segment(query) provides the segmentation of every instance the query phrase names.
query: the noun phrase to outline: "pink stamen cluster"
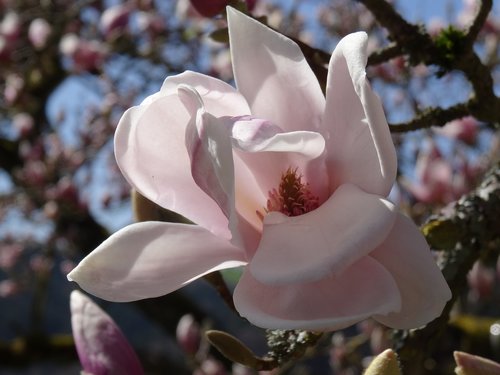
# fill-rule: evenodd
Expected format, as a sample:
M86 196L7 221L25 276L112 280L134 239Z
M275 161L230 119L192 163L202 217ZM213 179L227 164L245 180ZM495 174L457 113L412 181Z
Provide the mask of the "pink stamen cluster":
M279 187L269 192L269 198L267 201L266 212L277 211L289 216L298 216L311 211L319 207L319 198L310 192L309 185L302 182L302 176L297 173L297 168L293 169L290 166L282 175Z

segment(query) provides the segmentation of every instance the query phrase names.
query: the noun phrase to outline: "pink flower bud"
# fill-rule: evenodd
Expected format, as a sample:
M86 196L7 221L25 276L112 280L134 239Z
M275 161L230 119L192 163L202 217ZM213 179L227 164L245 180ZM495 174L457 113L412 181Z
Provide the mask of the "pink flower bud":
M23 112L24 113L19 113L14 116L12 120L13 125L16 130L21 138L23 138L30 134L34 126L34 121L31 115Z
M11 46L10 45L4 36L0 35L0 61L8 61L10 57L11 50Z
M80 40L80 38L75 34L67 34L62 37L59 45L59 49L61 53L65 56L69 57L73 56L76 52L78 48Z
M488 375L500 374L500 364L485 358L473 355L463 352L455 351L454 356L457 366L455 369L455 374L466 375L483 375L490 374Z
M7 244L0 247L0 268L5 269L10 269L15 265L19 258L23 250L22 246L18 244Z
M0 24L0 33L8 39L6 40L12 41L16 40L20 34L21 30L21 22L20 18L18 14L13 12L8 12L4 17Z
M43 49L46 45L52 31L52 27L46 20L41 18L38 18L33 20L30 24L28 31L28 37L35 49Z
M130 12L131 10L129 4L119 4L106 9L101 15L100 24L100 28L103 34L107 38L112 38L117 36L125 29L128 24Z
M51 220L55 220L57 217L59 213L59 205L53 200L49 200L51 201L46 202L43 208L43 212L46 217Z
M4 92L4 97L5 101L9 104L13 104L18 98L20 93L24 86L24 79L19 76L15 74L9 74L6 78Z
M137 25L139 32L148 32L155 35L165 30L165 24L163 19L158 14L151 12L146 12L142 11L137 13Z
M390 347L390 344L387 336L387 332L385 328L379 325L376 325L370 335L370 347L373 354L377 355L381 353L386 349Z
M51 270L53 266L53 261L48 258L44 256L40 255L34 255L30 260L30 267L34 272L39 273L47 273Z
M209 359L204 360L201 365L199 369L195 370L192 375L226 375L226 371L222 364L218 361L212 358L207 358Z
M66 34L61 40L59 48L63 55L73 60L74 66L77 70L92 70L100 68L104 60L106 54L106 50L100 42L96 41L89 41L80 39L76 34Z
M468 116L457 120L452 121L447 124L441 129L440 128L439 134L445 135L445 136L459 140L471 145L475 143L478 131L478 124L477 120L472 117Z
M0 282L0 297L3 298L9 297L17 293L20 289L20 285L16 282L12 280L8 279Z
M495 273L493 269L488 268L478 261L476 262L471 270L467 276L467 279L470 287L473 294L472 297L476 299L484 298L490 296L493 290L493 286L495 277Z
M84 371L96 375L118 374L127 375L143 375L142 367L134 351L131 347L123 334L112 318L108 315L89 298L82 293L76 290L71 293L70 301L72 329L76 347L79 358Z
M200 336L200 328L198 324L192 315L186 313L179 321L177 326L176 333L177 341L183 350L187 353L193 355L198 351L200 344L201 337Z

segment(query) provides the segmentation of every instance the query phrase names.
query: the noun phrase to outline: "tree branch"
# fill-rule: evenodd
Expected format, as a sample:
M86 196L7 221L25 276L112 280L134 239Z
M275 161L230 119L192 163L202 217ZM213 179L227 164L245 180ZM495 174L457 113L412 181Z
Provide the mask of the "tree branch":
M473 192L465 196L455 203L453 209L445 209L440 214L430 218L423 228L424 234L433 248L446 250L441 253L442 271L453 293L452 299L448 302L441 316L421 329L410 331L399 331L400 340L395 345L398 352L406 374L425 374L424 369L419 367L423 364L426 358L439 344L439 339L446 328L450 312L458 297L463 293L467 286L467 274L477 259L493 254L497 257L500 250L500 219L498 215L500 211L500 163L497 163L486 176L481 185Z
M392 44L384 49L373 52L368 58L367 65L375 65L380 64L387 61L404 54L400 46L396 44Z
M373 55L372 62L383 61L381 56L402 53L407 54L412 65L420 63L440 66L443 72L458 70L464 73L472 85L474 94L468 102L459 104L447 109L431 108L416 117L408 123L391 126L391 130L398 132L413 130L438 125L443 125L447 122L471 114L479 120L494 123L500 123L500 99L494 94L494 82L489 68L483 64L473 48L473 44L487 17L492 7L492 0L483 0L474 20L466 34L452 28L445 29L437 38L433 39L421 28L408 22L398 14L390 4L383 0L358 0L371 11L379 23L389 31L389 38L395 42L388 50L382 51L377 55Z
M398 133L412 131L436 125L443 125L455 119L461 118L469 115L470 111L469 105L466 103L462 103L445 109L438 107L429 108L422 112L409 122L397 124L391 124L389 125L391 132Z

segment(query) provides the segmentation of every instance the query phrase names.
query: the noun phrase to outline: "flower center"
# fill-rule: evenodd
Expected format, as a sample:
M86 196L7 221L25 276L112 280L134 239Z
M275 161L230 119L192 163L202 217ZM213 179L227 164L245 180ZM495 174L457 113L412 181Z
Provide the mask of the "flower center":
M312 194L309 188L309 184L302 183L302 175L297 173L297 168L293 169L290 166L282 175L278 189L273 188L269 193L269 196L265 210L267 212L275 211L280 212L288 216L298 216L311 211L319 207L319 197ZM263 215L259 212L256 212L262 220Z

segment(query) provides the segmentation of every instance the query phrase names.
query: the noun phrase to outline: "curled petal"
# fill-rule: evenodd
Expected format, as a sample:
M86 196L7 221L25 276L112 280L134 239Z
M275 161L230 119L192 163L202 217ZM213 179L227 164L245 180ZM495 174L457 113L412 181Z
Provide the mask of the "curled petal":
M283 133L280 128L269 121L246 116L237 118L232 127L233 146L238 157L253 174L265 198L254 210L264 206L269 191L278 187L282 174L291 166L296 167L306 183L310 180L316 182L313 187L319 189L323 187L318 181L326 181L326 174L322 175L319 170L315 170L314 177L308 178L308 168L313 160L319 157L324 152L325 141L322 135L316 132L308 131L294 131Z
M232 8L227 9L232 62L237 88L246 98L251 108L252 115L270 120L285 131L308 130L316 131L319 127L324 107L325 100L318 82L297 44L253 19Z
M242 151L249 152L266 152L264 151L296 153L312 159L316 158L322 154L324 150L325 142L322 135L316 132L308 131L302 131L282 132L280 128L266 120L258 119L246 116L236 118L232 131L233 143L236 148Z
M179 86L179 96L186 106L191 108L192 117L186 130L186 145L191 161L191 171L193 178L200 188L216 202L228 218L234 205L234 167L229 129L224 122L205 112L201 98L195 90L188 86Z
M131 375L138 375L143 374L142 367L134 351L121 331L109 315L102 310L89 298L79 291L76 290L71 293L70 302L72 330L78 355L84 371L96 375L118 374Z
M192 116L186 130L186 146L191 162L191 171L193 178L200 188L216 202L228 220L233 243L241 245L238 227L238 219L235 207L235 186L234 165L229 123L223 119L216 118L205 111L203 100L194 88L186 85L179 85L178 92L179 96Z
M130 184L143 195L160 206L176 212L184 216L203 227L224 238L230 238L231 234L228 228L228 220L218 206L195 182L191 174L191 162L186 147L186 127L192 117L176 93L165 96L157 94L145 100L145 104L130 108L122 117L117 128L114 139L116 160L123 174Z
M328 164L331 175L331 183L333 189L342 184L347 183L355 184L367 192L384 196L388 195L396 177L397 165L396 154L380 99L372 90L366 76L365 69L367 58L367 35L361 32L348 35L340 41L333 53L330 61L327 84L326 107L323 122L323 130L327 135Z
M400 290L402 301L402 309L398 312L391 313L386 316L377 316L373 318L392 328L403 329L417 328L436 318L441 314L446 303L451 297L451 292L441 272L438 268L424 237L412 221L402 214L398 214L394 227L384 242L377 247L370 255L377 260L392 274Z
M261 283L254 278L247 268L244 272L235 290L233 298L237 309L241 315L257 326L265 328L280 329L331 330L341 329L374 315L383 314L399 310L401 302L397 286L389 273L376 261L369 257L365 257L350 265L343 273L335 275L331 274L320 280L314 282L290 284L282 286L273 286Z
M340 273L360 258L368 254L380 244L391 230L396 216L393 205L377 196L365 193L353 185L341 185L325 203L315 210L300 216L289 217L277 212L271 212L265 217L262 238L256 253L250 264L251 274L262 283L281 285L292 282L312 281Z
M228 116L235 116L250 115L250 109L245 99L242 94L238 92L235 88L220 80L206 75L190 71L186 71L177 75L168 77L164 82L160 91L161 95L177 94L179 85L186 85L192 87L200 96L203 101L206 111L217 117Z
M160 296L171 292L204 275L217 270L245 265L244 252L200 227L193 225L159 222L143 222L130 225L116 232L80 262L74 270L68 274L68 280L77 282L81 288L92 294L109 301L124 302Z

